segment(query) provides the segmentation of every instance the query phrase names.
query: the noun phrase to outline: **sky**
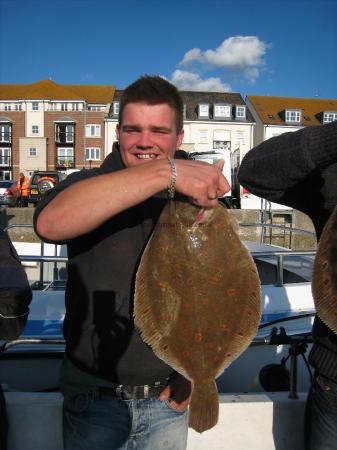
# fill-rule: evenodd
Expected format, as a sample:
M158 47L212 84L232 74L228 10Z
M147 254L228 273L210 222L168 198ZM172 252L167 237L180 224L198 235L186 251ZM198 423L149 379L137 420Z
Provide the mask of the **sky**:
M239 92L244 98L248 95L260 95L337 99L337 0L235 0L118 0L0 0L0 83L26 84L46 79L65 84L113 85L121 90L143 74L162 75L182 90Z

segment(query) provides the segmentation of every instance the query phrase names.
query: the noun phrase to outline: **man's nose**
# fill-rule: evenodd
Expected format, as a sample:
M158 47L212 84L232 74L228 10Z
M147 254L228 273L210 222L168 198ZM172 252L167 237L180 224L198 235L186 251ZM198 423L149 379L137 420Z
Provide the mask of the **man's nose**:
M146 131L142 131L139 135L139 138L137 143L137 147L146 149L147 148L151 148L153 145L153 143L150 135L151 134Z

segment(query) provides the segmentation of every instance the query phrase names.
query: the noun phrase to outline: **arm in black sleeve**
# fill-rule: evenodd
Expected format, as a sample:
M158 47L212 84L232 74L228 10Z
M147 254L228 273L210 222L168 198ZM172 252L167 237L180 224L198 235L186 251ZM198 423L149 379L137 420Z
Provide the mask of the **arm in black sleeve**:
M311 216L310 211L315 200L319 201L319 191L323 183L321 174L328 166L337 162L337 121L330 124L306 127L296 132L289 132L263 142L248 152L242 162L238 176L240 184L257 196L302 210Z

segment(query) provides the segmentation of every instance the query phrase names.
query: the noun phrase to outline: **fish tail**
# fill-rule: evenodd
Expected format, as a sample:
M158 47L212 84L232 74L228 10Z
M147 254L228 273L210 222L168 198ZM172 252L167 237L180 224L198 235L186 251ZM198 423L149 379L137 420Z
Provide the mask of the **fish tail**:
M200 433L209 429L217 424L219 412L219 403L217 387L214 379L208 379L206 380L195 380L189 409L189 427Z

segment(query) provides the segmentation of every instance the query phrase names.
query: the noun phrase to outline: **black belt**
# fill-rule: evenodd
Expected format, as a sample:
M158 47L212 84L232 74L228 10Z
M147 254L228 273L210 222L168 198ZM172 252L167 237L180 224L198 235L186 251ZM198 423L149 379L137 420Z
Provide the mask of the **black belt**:
M151 385L131 386L123 385L119 385L115 387L98 387L98 394L101 396L113 396L118 398L122 400L138 400L150 398L158 398L160 394L165 387L164 383L156 382Z

